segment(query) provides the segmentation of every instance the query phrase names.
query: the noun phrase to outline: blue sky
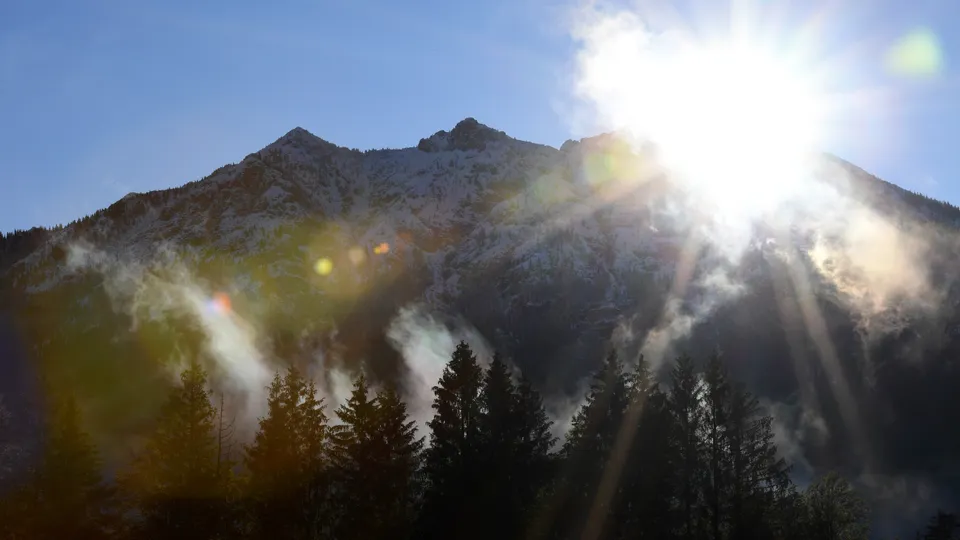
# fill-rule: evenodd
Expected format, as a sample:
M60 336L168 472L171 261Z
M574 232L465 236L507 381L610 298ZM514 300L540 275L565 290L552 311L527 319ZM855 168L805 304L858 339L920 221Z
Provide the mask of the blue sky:
M591 135L592 127L575 118L571 74L578 45L570 36L570 14L577 5L560 0L489 0L485 2L340 0L195 2L137 0L7 0L0 9L0 231L67 222L106 206L129 192L172 187L204 176L222 164L239 161L297 125L339 145L362 148L407 146L470 115L516 137L558 146L567 138ZM842 135L825 142L825 148L896 184L958 203L960 188L954 180L960 157L953 147L960 136L960 110L951 60L959 48L960 5L953 0L908 2L843 0L753 0L783 35L816 25L819 58L839 67L836 83L847 90L878 93L884 98L843 117ZM885 73L882 57L896 39L920 27L936 34L945 62L937 78L919 80ZM720 0L677 3L680 24L697 28L723 19Z

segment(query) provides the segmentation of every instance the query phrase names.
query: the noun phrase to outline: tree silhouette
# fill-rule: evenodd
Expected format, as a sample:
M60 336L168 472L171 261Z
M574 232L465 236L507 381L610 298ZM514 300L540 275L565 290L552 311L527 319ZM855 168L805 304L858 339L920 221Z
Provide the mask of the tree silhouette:
M628 409L632 412L625 420L633 423L634 435L621 482L626 493L620 518L626 537L655 539L670 538L673 532L673 522L671 513L674 494L671 471L673 466L671 441L673 419L668 407L667 398L659 389L644 358L640 357L634 370L629 376L630 403Z
M246 448L245 462L247 469L247 496L250 503L253 533L259 537L298 538L329 533L328 483L326 462L327 422L322 399L318 398L315 384L306 381L296 368L290 367L282 378L278 373L269 387L267 415L261 419L253 443Z
M114 489L104 482L98 453L89 435L82 430L80 413L73 396L60 394L49 399L44 423L45 435L39 461L30 474L29 482L18 496L19 508L22 512L17 520L21 526L20 534L27 537L49 538L66 537L82 539L106 537L117 532L119 521L116 512Z
M584 403L574 417L571 428L561 450L561 456L564 461L563 472L560 482L561 510L554 525L556 531L561 537L580 536L580 532L588 528L596 532L591 535L604 538L616 536L617 522L613 513L620 503L618 495L623 486L605 486L612 493L600 493L602 477L611 455L618 432L623 424L629 398L627 381L622 364L615 352L610 352L602 366L594 375Z
M936 514L930 518L925 532L923 536L923 540L956 540L960 535L960 522L958 522L956 514L948 513L938 510Z
M703 386L695 371L692 358L682 355L676 360L671 373L670 388L668 403L673 418L671 438L671 452L675 458L673 470L677 503L676 509L679 538L687 539L702 538L704 533L702 521L703 511L703 501L699 488L703 483L703 462L705 455L700 434L704 424L701 400L703 393Z
M377 534L383 532L377 518L377 491L378 476L377 449L379 436L375 402L370 397L365 375L360 375L356 380L349 400L338 408L336 413L342 423L332 429L331 446L332 465L335 469L338 507L337 538L346 540L355 539L378 538Z
M859 540L867 538L869 531L866 522L866 506L847 481L834 472L816 480L804 493L803 498L806 514L806 537L812 540Z
M425 468L426 490L424 497L424 508L418 529L423 538L472 538L481 536L477 528L480 517L476 499L483 472L480 466L480 423L481 409L479 397L483 374L474 354L468 345L461 341L457 346L438 383L434 388L434 417L428 424L431 429L430 447L425 452Z
M378 480L376 497L377 503L378 521L380 528L379 538L407 538L411 533L415 518L417 491L417 477L423 445L423 439L417 437L415 422L410 419L405 405L397 392L392 386L388 386L377 395L376 403L377 431L379 435L377 447Z
M730 414L730 392L726 371L720 359L719 353L715 352L708 361L703 378L703 444L705 453L704 496L710 527L710 538L720 540L722 527L726 526L728 494L727 489L730 473L728 465L733 457L727 443L727 425Z
M507 365L497 353L484 376L480 394L479 448L480 464L484 472L479 496L486 512L499 517L495 520L487 520L477 525L484 529L483 536L491 538L505 538L518 529L520 520L520 499L518 477L520 432L521 426L517 412L517 390L512 380Z
M514 471L512 478L516 486L517 507L516 512L519 520L513 534L522 536L532 520L534 513L541 504L541 497L554 472L554 461L550 453L556 440L551 431L552 423L548 417L540 395L526 378L520 378L515 397L514 413L517 430L516 452L514 456Z
M194 361L181 373L180 386L172 391L160 414L158 426L135 461L125 483L129 494L135 499L141 518L138 528L143 536L149 538L188 538L205 539L222 535L227 525L223 515L227 476L223 471L218 472L218 451L215 424L216 412L212 404L205 371Z

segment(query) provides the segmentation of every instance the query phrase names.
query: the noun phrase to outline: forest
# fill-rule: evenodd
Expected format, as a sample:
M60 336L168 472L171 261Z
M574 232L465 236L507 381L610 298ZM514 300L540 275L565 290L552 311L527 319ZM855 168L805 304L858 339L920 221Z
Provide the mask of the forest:
M242 444L199 362L188 365L171 391L149 436L124 467L109 467L84 428L78 404L70 395L47 395L43 442L30 467L1 495L0 530L1 538L146 539L505 539L850 540L871 538L869 509L852 485L835 472L815 478L802 489L793 483L789 466L777 453L771 417L742 384L730 379L719 351L698 362L686 355L673 360L665 381L657 381L643 358L627 364L611 351L599 366L563 440L557 440L539 392L497 354L486 367L466 343L460 342L434 387L433 416L427 433L419 433L396 386L373 384L363 373L356 377L348 401L331 411L311 380L292 367L277 373L269 387L267 409L249 443ZM958 539L960 527L954 514L939 512L917 531L917 539ZM0 438L0 474L9 475L14 444Z

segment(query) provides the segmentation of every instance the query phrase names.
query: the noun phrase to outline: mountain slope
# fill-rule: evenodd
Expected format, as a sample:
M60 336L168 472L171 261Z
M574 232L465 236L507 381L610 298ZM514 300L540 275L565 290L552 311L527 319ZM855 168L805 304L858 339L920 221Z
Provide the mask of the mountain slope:
M505 352L551 396L575 395L580 380L595 366L611 339L630 356L642 350L657 363L679 350L701 353L720 345L734 372L777 410L783 445L803 467L842 467L875 482L894 482L893 466L912 471L911 482L931 482L929 474L956 474L950 456L960 449L960 435L925 441L928 433L941 433L960 418L917 396L917 387L947 389L960 378L950 358L957 350L953 269L960 212L955 207L906 192L832 156L818 161L815 177L822 200L748 224L747 235L730 232L657 162L655 148L636 149L614 134L567 142L559 149L517 140L468 118L453 128L422 139L416 148L361 152L335 146L298 127L246 159L179 188L128 196L92 216L56 230L32 232L26 248L10 249L1 261L4 298L26 350L67 384L82 389L103 432L136 431L166 375L162 365L188 354L207 354L244 385L258 380L257 362L294 360L309 366L365 363L377 378L407 377L420 365L413 356L434 354L443 342L436 334L479 335ZM206 310L222 310L225 296L239 323L223 327ZM403 308L421 304L412 327L398 327ZM419 335L420 348L404 348L395 337Z

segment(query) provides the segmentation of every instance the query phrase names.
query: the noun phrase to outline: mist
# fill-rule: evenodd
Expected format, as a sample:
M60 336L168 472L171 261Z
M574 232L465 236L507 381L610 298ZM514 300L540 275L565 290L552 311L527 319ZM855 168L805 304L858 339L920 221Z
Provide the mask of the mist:
M473 326L460 320L452 331L424 305L414 304L400 309L386 329L387 338L393 347L401 354L406 371L401 382L404 398L408 406L411 417L416 423L420 433L430 433L427 425L433 416L432 404L434 397L433 387L437 384L458 343L463 340L470 346L482 366L489 366L493 353L487 342Z
M249 430L255 427L257 419L266 412L267 389L279 367L263 352L269 350L268 338L262 334L255 321L236 310L229 300L230 296L241 297L243 292L219 290L192 274L182 260L183 255L170 246L163 246L147 261L128 260L101 250L85 242L75 242L67 246L67 269L72 272L95 272L103 276L103 286L114 312L129 316L132 333L145 321L160 321L183 317L203 336L201 353L197 359L209 372L215 392L228 395L241 423L239 427ZM306 376L317 383L319 393L326 403L328 416L334 424L337 420L334 410L348 399L353 383L352 378L334 352L319 349L309 352L310 364L306 366ZM178 384L180 374L187 364L187 353L164 359L164 366L172 384Z

